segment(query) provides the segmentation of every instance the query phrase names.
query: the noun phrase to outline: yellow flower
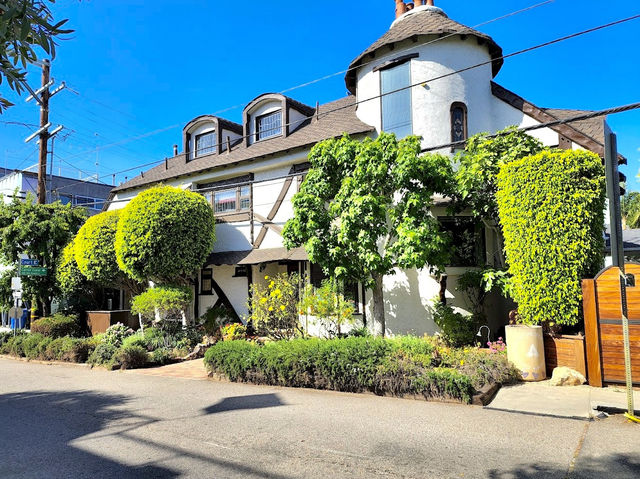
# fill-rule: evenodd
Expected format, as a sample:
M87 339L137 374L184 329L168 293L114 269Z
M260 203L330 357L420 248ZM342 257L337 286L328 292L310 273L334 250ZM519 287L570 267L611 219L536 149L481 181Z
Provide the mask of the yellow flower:
M461 360L460 363L461 366L464 365L464 360Z
M273 282L272 280L268 287L271 288L273 288L275 284L274 280Z
M268 309L269 311L273 311L274 310L273 306L270 306Z
M263 304L265 304L267 302L267 298L264 297L260 299L260 303Z
M270 279L269 278L269 276L267 275L263 278L266 280Z
M283 305L280 306L281 311L283 311L287 308Z
M273 292L277 295L281 295L281 290L279 289L277 289Z

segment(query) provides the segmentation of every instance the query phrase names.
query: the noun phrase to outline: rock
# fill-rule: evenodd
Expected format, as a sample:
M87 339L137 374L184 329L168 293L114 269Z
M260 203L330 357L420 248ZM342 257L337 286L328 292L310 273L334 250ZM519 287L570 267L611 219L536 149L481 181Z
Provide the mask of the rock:
M203 339L205 342L198 344L191 353L183 358L184 361L198 359L204 357L205 353L207 349L215 344L215 339L212 339L205 336Z
M576 386L584 384L586 382L586 378L579 372L567 367L556 367L553 371L552 377L550 381L550 385L555 386Z

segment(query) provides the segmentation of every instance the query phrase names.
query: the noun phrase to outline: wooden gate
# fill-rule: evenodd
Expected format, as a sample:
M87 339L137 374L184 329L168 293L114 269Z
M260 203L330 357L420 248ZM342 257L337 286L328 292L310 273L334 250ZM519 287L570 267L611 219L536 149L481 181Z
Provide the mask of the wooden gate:
M613 384L625 383L625 374L622 321L620 285L618 269L612 266L603 270L593 279L585 279L582 283L588 377L590 385L601 388L605 383ZM640 386L640 264L626 263L625 271L629 278L627 289L627 295L631 351L632 375L634 386Z

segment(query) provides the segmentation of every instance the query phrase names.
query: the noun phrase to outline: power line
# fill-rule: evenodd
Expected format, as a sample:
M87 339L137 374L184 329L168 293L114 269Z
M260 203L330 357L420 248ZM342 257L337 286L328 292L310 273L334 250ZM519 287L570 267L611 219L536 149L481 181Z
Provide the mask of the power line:
M640 109L640 102L629 104L577 115L566 119L558 119L551 121L530 126L513 129L506 132L502 132L491 135L487 135L487 138L494 138L507 135L515 131L527 132L550 127L606 116ZM251 180L211 187L199 188L190 190L200 193L212 192L249 185L256 187L272 185L256 185L257 182ZM420 152L424 153L466 144L467 140L463 141L447 143L423 148ZM303 176L305 172L295 172L259 181L259 183L266 183L283 179L298 177ZM132 198L123 198L116 200L110 200L109 203L129 202ZM76 206L86 206L80 204Z
M280 91L280 94L284 94L319 82L362 67L377 61L377 58L370 61L362 63L356 66L327 75L315 79ZM486 25L544 6L554 2L556 0L547 0L542 2L529 6L480 23L470 28L474 29ZM168 127L157 130L148 135L127 139L100 147L99 149L105 149L114 146L118 146L119 143L134 141L181 126L182 125L173 125ZM239 104L230 107L215 111L210 115L214 116L239 108L246 106L246 104ZM459 34L457 33L451 33L422 44L425 46L436 43ZM90 101L108 108L119 113L124 114L101 102L88 98ZM98 148L66 158L72 159L98 150ZM79 96L79 92L73 89L69 88L71 92ZM159 163L164 160L158 160Z

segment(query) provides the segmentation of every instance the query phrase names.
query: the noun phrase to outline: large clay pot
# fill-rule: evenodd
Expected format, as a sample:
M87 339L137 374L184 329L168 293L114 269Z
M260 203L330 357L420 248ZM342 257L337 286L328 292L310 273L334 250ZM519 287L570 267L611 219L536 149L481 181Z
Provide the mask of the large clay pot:
M520 370L521 376L524 381L540 381L546 379L546 375L543 334L541 326L514 325L510 326L506 326L506 333L507 355L509 361L511 362Z

